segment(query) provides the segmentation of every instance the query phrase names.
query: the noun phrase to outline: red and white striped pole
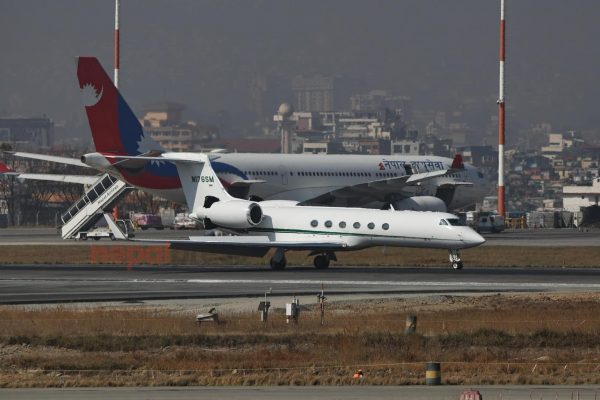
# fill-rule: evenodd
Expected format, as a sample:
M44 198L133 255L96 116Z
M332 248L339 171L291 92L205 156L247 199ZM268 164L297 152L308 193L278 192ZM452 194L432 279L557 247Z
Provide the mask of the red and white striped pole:
M505 0L501 0L500 40L499 71L499 88L498 111L498 137L499 141L498 150L498 214L505 216L505 209L504 158L505 130L505 99L504 95L505 81Z
M119 66L120 62L119 58L120 54L120 49L119 26L119 16L120 0L115 0L115 21L114 44L114 85L117 89L119 85ZM113 208L113 219L117 220L119 216L118 206L115 205Z
M120 61L119 58L120 54L119 42L120 44L119 35L119 16L120 0L115 0L115 21L114 44L114 84L118 89L119 81L119 67Z

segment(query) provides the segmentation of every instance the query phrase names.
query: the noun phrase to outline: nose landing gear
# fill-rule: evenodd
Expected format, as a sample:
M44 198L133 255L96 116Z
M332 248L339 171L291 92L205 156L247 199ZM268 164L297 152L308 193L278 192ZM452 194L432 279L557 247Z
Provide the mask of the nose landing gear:
M459 270L463 268L463 264L461 260L459 250L454 249L450 249L452 250L449 250L449 258L452 268L456 270Z

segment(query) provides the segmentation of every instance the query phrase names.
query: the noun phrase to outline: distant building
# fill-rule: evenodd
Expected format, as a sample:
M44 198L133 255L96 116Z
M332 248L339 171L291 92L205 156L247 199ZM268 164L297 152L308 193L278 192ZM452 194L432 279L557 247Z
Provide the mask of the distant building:
M344 150L342 144L338 142L330 142L323 141L319 142L304 142L302 152L306 154L340 154L344 153Z
M458 152L461 154L463 161L471 164L477 167L482 168L496 168L498 161L498 153L496 149L491 146L467 146L465 147L458 148Z
M336 110L347 110L350 96L355 86L359 84L357 80L338 76L334 76L314 75L310 76L298 75L291 79L291 85L294 101L294 108L299 111L312 112L312 111L323 112L330 112Z
M599 206L600 194L600 178L593 179L592 186L563 186L563 206L565 210L574 212L579 211L584 207L595 206Z
M548 145L541 148L542 153L545 157L552 158L556 157L556 155L561 153L568 148L580 147L584 144L583 140L579 138L574 131L569 131L565 133L548 133Z
M425 143L415 140L396 140L391 142L391 154L414 155L425 155L427 147Z
M44 117L42 118L0 118L0 142L8 143L17 149L32 149L49 148L53 146L54 142L54 125L53 121Z
M302 111L331 111L335 110L334 97L335 77L318 75L308 77L300 75L292 78L292 89L295 99L295 105L297 110Z
M181 104L168 102L149 105L144 108L145 113L141 121L144 127L144 131L148 133L153 140L166 150L175 152L194 151L199 151L205 143L219 138L219 131L217 127L213 126L203 126L193 121L182 123L182 112L186 107Z
M384 109L388 109L393 111L405 121L409 121L412 117L412 101L410 97L393 95L384 90L373 90L365 94L355 94L350 97L351 111L374 111Z

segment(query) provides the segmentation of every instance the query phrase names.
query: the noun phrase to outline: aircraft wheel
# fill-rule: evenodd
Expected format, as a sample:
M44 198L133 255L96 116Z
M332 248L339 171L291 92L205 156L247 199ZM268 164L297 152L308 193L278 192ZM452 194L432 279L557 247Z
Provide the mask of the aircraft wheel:
M314 258L314 264L315 268L320 269L324 269L328 268L330 263L329 258L325 255L319 255Z
M453 262L452 264L452 268L456 270L461 270L463 267L463 263L459 261L457 262Z
M286 260L284 257L282 260L278 261L276 261L273 259L270 260L270 265L271 269L276 270L283 270L286 266Z
M115 238L114 234L111 233L109 236L110 240L114 241L116 240L116 236Z
M93 239L97 241L101 239L101 237L94 237Z

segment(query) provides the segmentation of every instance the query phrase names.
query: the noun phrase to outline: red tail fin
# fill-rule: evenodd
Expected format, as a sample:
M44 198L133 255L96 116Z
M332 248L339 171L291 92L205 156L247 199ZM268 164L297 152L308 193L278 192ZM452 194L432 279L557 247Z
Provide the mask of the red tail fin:
M151 150L160 150L159 146L148 138L144 137L143 128L134 114L96 58L92 57L79 57L77 73L80 88L82 91L86 112L97 152L103 152L132 155L136 155Z
M462 158L463 157L459 154L456 154L454 157L451 167L451 169L464 169L464 164Z

